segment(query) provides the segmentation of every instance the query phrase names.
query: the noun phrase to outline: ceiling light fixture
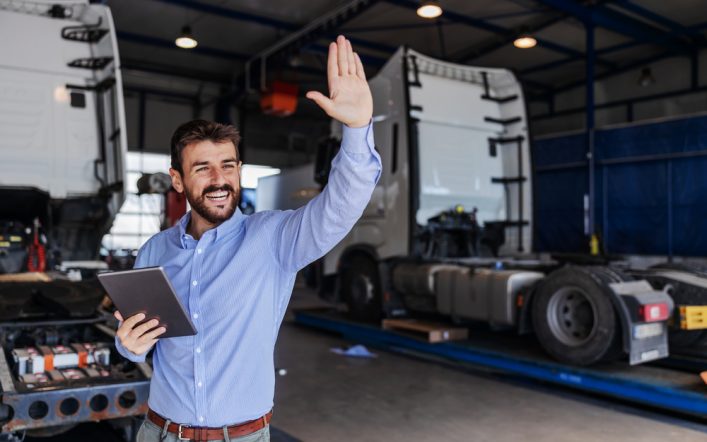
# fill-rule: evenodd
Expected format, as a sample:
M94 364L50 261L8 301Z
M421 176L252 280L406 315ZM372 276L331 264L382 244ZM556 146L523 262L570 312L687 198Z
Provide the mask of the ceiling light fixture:
M646 67L641 70L641 73L638 80L638 84L643 87L646 87L651 85L655 83L656 81L652 73L652 71L650 67Z
M533 37L529 35L525 34L526 35L522 35L515 39L513 43L516 48L526 49L534 47L537 45L537 40Z
M197 40L193 37L190 26L184 26L180 35L175 41L176 46L186 49L191 49L197 46Z
M423 1L416 11L418 16L429 19L436 18L442 15L442 9L438 1L434 0L426 0L428 1Z

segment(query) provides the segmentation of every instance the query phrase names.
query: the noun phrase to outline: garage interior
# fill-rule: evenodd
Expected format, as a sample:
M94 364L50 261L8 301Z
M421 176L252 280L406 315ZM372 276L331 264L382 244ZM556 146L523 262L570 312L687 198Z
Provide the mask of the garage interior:
M169 181L170 141L178 125L197 118L233 125L240 131L241 212L252 217L265 210L297 210L324 191L342 138L342 128L304 95L309 91L327 92L327 45L343 34L360 56L374 99L372 130L383 167L379 182L360 220L337 246L299 272L275 348L275 394L271 441L534 441L707 440L707 235L702 223L707 211L707 9L702 1L612 0L102 0L0 0L0 146L7 155L0 167L0 335L5 355L0 362L0 441L134 441L147 409L152 362L131 363L116 352L114 306L95 276L101 272L133 269L139 248L154 235L175 225L190 207Z

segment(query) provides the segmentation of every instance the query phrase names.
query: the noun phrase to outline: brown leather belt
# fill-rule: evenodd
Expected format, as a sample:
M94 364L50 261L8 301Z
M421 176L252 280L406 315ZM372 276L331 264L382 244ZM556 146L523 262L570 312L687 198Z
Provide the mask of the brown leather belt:
M205 441L222 440L224 439L223 427L199 427L170 423L167 429L168 432L177 435L179 440L191 440L199 442ZM272 411L260 418L240 424L227 426L228 437L238 437L248 435L260 430L268 425L272 416ZM150 409L148 409L147 418L162 429L167 420Z

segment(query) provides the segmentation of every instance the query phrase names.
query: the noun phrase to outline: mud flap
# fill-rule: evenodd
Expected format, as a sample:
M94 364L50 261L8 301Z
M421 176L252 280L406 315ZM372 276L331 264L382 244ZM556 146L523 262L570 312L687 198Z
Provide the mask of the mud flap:
M624 349L629 356L629 363L633 365L667 357L669 355L667 322L673 311L674 305L672 298L664 291L657 291L645 280L640 280L608 284L615 295L612 299L621 318L623 333L623 343ZM667 312L664 319L648 322L641 317L640 312L642 308L647 308L651 305L659 305L662 304L667 305Z

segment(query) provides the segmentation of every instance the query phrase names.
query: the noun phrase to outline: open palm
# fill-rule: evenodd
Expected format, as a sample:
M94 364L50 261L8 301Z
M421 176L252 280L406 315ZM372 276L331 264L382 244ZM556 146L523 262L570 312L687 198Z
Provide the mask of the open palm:
M373 107L371 94L360 58L352 49L351 42L339 35L336 42L332 42L329 46L327 69L329 93L329 98L319 92L311 91L305 95L314 101L331 117L351 127L364 127L371 121Z

